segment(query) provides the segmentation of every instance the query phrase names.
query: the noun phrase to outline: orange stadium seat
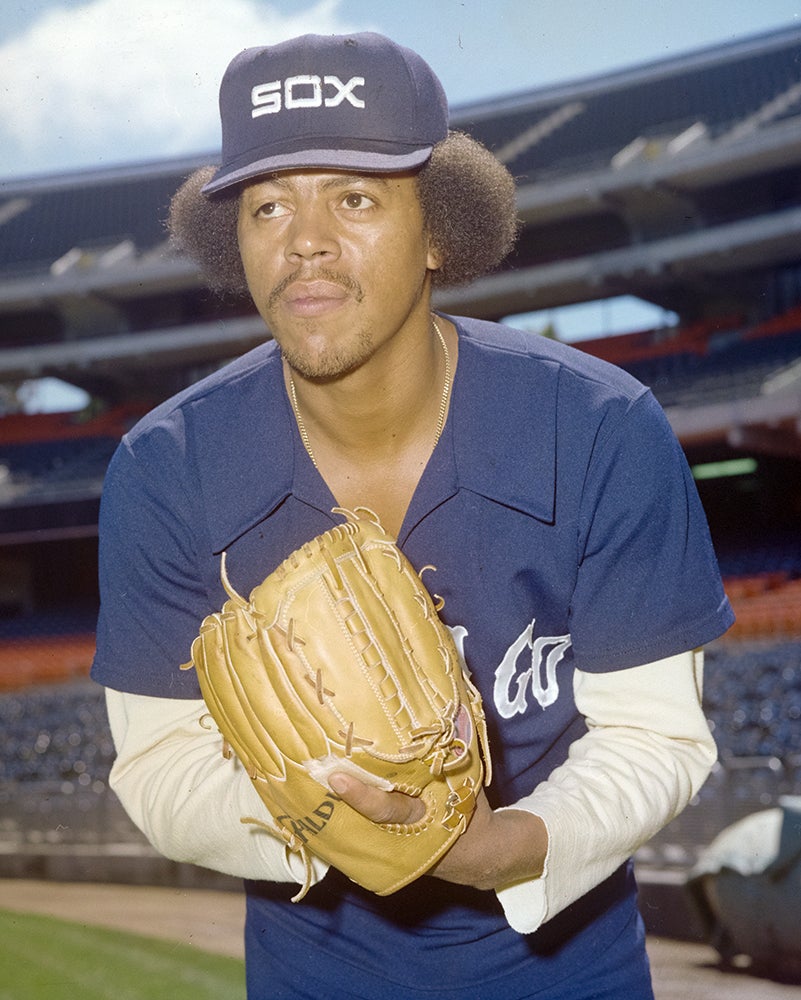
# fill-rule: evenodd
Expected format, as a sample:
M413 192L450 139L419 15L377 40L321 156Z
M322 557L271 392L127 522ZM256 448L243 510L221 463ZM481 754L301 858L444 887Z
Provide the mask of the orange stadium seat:
M726 635L726 639L745 639L749 638L778 639L801 637L801 579L787 579L784 573L767 573L739 579L727 579L724 585L738 619Z
M28 637L3 640L0 644L0 691L7 691L37 684L59 682L88 676L94 654L95 640L92 634L85 635L53 636L38 638Z

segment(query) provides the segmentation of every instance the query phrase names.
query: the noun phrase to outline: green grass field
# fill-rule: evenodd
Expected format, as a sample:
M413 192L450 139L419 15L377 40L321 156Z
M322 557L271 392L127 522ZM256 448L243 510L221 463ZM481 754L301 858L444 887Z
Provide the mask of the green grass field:
M201 952L186 946L110 930L90 928L63 920L0 910L0 1000L245 1000L244 961Z

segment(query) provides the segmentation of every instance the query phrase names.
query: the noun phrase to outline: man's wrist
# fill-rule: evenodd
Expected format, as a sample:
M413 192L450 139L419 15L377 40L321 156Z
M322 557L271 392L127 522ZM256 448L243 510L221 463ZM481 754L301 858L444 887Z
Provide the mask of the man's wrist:
M512 884L542 877L548 852L549 841L547 828L543 820L538 816L524 810L511 808L497 811L493 815L497 831L497 843L504 846L497 853L498 866L491 888L497 890Z
M430 873L448 881L469 885L484 891L497 891L509 885L538 878L542 874L548 849L548 834L544 822L534 814L518 809L506 809L492 812L484 802L485 809L476 812L467 831Z

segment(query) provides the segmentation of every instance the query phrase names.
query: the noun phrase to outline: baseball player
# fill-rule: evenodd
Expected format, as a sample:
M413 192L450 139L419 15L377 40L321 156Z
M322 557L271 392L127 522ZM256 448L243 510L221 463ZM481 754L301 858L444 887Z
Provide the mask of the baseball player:
M433 287L470 280L499 263L515 238L514 186L506 170L471 138L449 132L446 98L434 73L418 55L376 34L304 37L237 55L221 84L222 160L189 179L172 203L171 230L218 288L249 292L269 331L264 344L158 407L125 436L108 471L100 518L101 609L93 676L104 685L117 753L111 784L134 820L163 855L244 878L247 892L246 961L249 998L295 998L645 998L653 996L630 855L690 802L715 762L715 748L700 705L703 645L722 634L732 622L697 494L679 445L649 391L622 371L566 346L495 324L432 312ZM469 824L428 872L382 896L349 877L347 833L329 863L313 847L326 817L309 814L297 828L309 848L304 859L286 845L238 754L225 755L193 670L181 670L202 622L227 601L219 567L224 552L230 591L246 596L300 547L342 522L335 509L370 509L418 573L429 567L441 614L483 704L493 768L492 784L477 791ZM421 796L375 786L335 765L327 780L339 808L382 830L421 822Z

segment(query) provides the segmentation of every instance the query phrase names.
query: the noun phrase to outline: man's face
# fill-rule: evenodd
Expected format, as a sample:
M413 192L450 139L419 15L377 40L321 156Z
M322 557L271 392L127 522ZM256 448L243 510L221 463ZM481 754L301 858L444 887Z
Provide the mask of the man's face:
M240 201L238 228L239 246L250 292L258 309L292 368L308 378L333 379L357 369L393 340L395 333L416 323L428 325L430 270L439 265L425 230L414 177L410 175L355 175L334 171L306 170L282 173L261 179L245 188Z

